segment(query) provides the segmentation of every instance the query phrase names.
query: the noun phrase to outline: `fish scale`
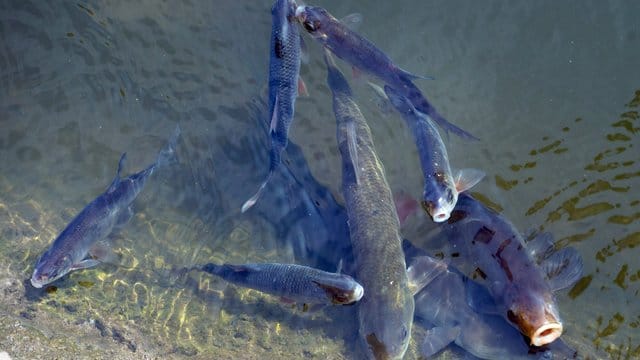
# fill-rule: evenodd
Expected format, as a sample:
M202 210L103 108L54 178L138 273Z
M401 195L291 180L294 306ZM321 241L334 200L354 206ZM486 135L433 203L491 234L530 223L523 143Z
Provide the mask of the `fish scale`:
M414 301L409 284L399 230L399 221L390 189L386 179L383 166L376 154L370 130L365 119L351 96L351 89L329 53L325 51L325 60L328 70L327 81L333 94L333 104L336 121L338 145L342 159L342 191L345 199L352 247L355 260L355 270L356 278L367 291L358 305L359 334L368 350L368 356L380 359L401 359L407 350L413 319ZM349 145L352 138L356 138L357 163L353 158L353 150Z
M246 264L241 265L225 264L220 265L209 263L204 265L193 268L218 276L231 283L250 288L269 294L279 296L294 301L309 304L348 304L361 299L363 292L363 287L350 276L337 273L331 273L305 266L294 264L264 263Z
M269 170L268 174L256 193L244 203L241 210L245 212L257 202L276 169L281 162L281 154L288 142L288 133L294 116L295 100L297 96L299 76L301 47L299 30L294 17L296 4L291 0L277 0L272 7L272 27L270 47L269 84L269 112L271 119L269 134L271 139Z
M31 278L31 282L34 287L39 288L56 280L73 270L88 268L96 265L100 262L94 258L93 248L118 228L124 225L133 215L131 208L133 202L142 190L147 180L158 167L175 161L175 149L181 129L177 125L175 131L165 146L158 154L155 162L143 170L126 178L120 176L126 157L126 153L121 156L116 176L106 191L91 202L73 219L54 241L50 247L38 260Z
M449 221L440 228L449 240L445 242L446 253L450 254L451 264L478 283L486 286L494 301L500 309L500 313L524 334L531 339L531 343L538 346L546 344L556 339L562 332L562 326L557 305L551 287L526 247L524 240L513 224L503 217L484 206L468 194L462 193Z

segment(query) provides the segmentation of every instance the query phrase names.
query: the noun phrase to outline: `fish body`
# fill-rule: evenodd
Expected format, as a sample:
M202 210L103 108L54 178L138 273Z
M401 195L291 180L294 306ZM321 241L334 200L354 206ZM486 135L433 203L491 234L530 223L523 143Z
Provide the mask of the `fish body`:
M70 222L38 260L30 281L34 287L39 288L60 278L71 271L91 267L101 263L97 258L103 241L116 229L126 224L133 214L132 204L144 186L148 179L158 167L169 163L175 157L175 147L180 130L178 126L168 143L160 152L155 162L145 169L126 178L121 178L120 174L124 165L126 154L122 155L119 162L117 173L113 181L106 191L91 202Z
M438 131L428 116L417 110L409 100L392 87L385 85L384 90L391 103L402 116L413 134L421 164L425 184L424 185L422 205L435 222L442 222L448 219L458 199L458 192L466 190L482 179L485 173L475 170L466 170L458 176L458 183L454 180L445 145Z
M532 345L539 346L551 343L562 334L563 326L553 293L554 289L566 286L580 276L582 263L577 252L570 248L559 254L573 260L568 262L561 258L557 263L571 263L571 271L564 271L565 277L550 282L545 276L543 268L539 266L525 244L522 236L511 222L483 205L468 194L462 192L450 219L440 227L445 247L444 253L450 260L452 265L458 269L466 276L486 287L495 305L495 311L499 313L529 338Z
M294 117L295 100L298 94L298 87L301 56L300 33L295 21L295 9L296 5L293 0L277 0L272 7L272 28L270 46L270 56L268 90L269 96L269 112L271 119L269 130L271 145L268 175L259 188L256 194L244 203L242 207L242 213L254 205L261 195L274 172L281 162L281 154L288 142L288 132Z
M430 258L431 267L446 268L415 296L415 314L417 323L422 325L429 329L426 336L421 345L421 354L429 358L439 352L451 343L455 343L475 357L482 359L538 359L549 358L548 349L530 347L519 332L501 317L497 315L479 313L470 306L469 298L476 297L487 298L486 289L471 281L454 268L449 266L445 261ZM405 240L402 246L408 261L415 256L424 256L424 251L412 245L409 241ZM422 268L428 270L426 266Z
M363 287L350 276L337 273L332 273L305 266L293 264L264 263L236 265L230 264L218 265L210 263L195 268L220 277L231 283L263 292L297 302L307 304L338 304L342 305L354 303L362 298L364 292Z
M436 111L419 89L413 84L412 79L422 77L410 73L400 68L382 51L370 41L338 20L325 9L320 7L314 7L301 5L297 7L295 14L307 32L335 55L353 66L378 78L399 91L410 100L419 111L430 117L440 126L447 131L451 131L464 138L471 139L476 139L473 135L452 124Z
M328 82L333 94L334 110L337 122L337 140L342 159L342 191L345 199L355 266L355 277L367 291L358 304L359 334L365 346L368 358L385 359L399 359L403 357L408 345L413 320L414 300L410 290L405 260L402 252L398 218L390 189L385 177L383 166L376 154L370 130L357 105L350 96L351 91L345 78L333 62L330 55L326 53L325 58L328 69ZM358 156L357 165L362 171L357 179L350 147L349 123L353 125L357 141L356 149Z

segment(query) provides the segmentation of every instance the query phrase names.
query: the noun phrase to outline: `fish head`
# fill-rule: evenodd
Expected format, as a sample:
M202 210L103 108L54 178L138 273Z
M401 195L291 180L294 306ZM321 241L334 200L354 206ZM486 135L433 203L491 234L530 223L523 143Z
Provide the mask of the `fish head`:
M507 308L507 319L519 329L521 333L529 338L531 345L538 346L542 346L550 343L560 337L563 331L563 325L560 319L559 312L553 296L550 290L540 289L533 287L510 286L505 291L505 304Z
M324 9L320 7L314 7L301 5L296 8L295 15L298 20L306 31L313 37L320 40L326 39L328 35L325 27L333 21L338 21Z
M318 286L324 290L330 302L335 305L346 305L351 304L360 300L364 294L364 290L362 286L351 277L347 275L341 275L332 281L314 281Z
M53 282L70 272L73 264L71 257L67 255L57 257L55 256L49 256L49 252L45 252L38 261L35 268L30 281L35 288L42 288L43 286Z
M392 308L388 309L377 307L372 311L359 310L360 324L360 335L363 339L368 350L370 358L379 359L402 359L408 348L412 328L414 309L414 300L411 293L402 294L398 300Z
M400 114L405 115L409 115L415 113L415 107L411 103L409 99L403 95L397 90L389 85L384 85L384 92L386 96L389 101Z
M437 174L431 186L426 185L423 194L423 200L421 204L423 208L431 217L436 223L447 221L455 207L458 197L458 193L454 186L448 185L446 181L438 179L440 178L444 178L444 175Z

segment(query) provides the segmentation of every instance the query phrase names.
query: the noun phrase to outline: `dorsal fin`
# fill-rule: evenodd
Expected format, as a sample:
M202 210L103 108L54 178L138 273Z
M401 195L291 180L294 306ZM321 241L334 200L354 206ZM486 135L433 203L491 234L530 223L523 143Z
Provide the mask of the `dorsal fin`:
M120 175L124 166L126 158L126 152L122 154L118 164L117 172L115 177L110 185L107 190L107 194L113 192L116 188L120 181Z

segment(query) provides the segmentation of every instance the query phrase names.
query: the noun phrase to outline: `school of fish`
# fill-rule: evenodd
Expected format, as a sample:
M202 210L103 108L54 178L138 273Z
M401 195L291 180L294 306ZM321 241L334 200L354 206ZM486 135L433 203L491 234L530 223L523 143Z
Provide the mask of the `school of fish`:
M324 8L297 4L294 0L276 0L271 9L272 24L269 52L267 111L256 111L265 120L269 138L269 162L266 175L255 194L243 203L240 212L257 211L269 221L294 230L300 244L293 250L297 263L199 264L174 268L181 277L194 270L213 275L235 286L253 289L286 301L306 305L354 305L358 323L359 354L365 359L402 359L408 349L414 325L426 328L426 337L420 340L421 355L431 357L453 343L479 359L578 358L578 354L560 339L565 328L555 297L557 292L574 284L582 274L582 258L572 247L557 249L549 233L536 234L528 239L503 215L495 212L467 192L486 175L475 169L452 170L440 130L471 141L479 139L443 118L413 81L430 78L402 70L388 55L350 26L357 16L341 22ZM181 132L178 126L148 168L122 179L126 154L121 155L115 178L104 193L93 200L69 223L36 262L30 282L34 288L42 288L77 270L87 269L109 261L111 238L132 219L134 202L154 171L178 162L176 150ZM294 119L296 97L306 89L300 75L304 32L321 45L335 120L337 148L341 159L343 205L313 177L299 147L289 141L288 134ZM368 123L336 58L382 83L367 82L382 100L390 104L385 111L396 111L413 136L422 170L424 185L420 201L402 201L392 193ZM402 238L402 224L411 213L420 213L421 207L433 223L433 230L413 242ZM282 212L274 205L279 186L299 199L299 207ZM283 162L283 153L291 161Z

